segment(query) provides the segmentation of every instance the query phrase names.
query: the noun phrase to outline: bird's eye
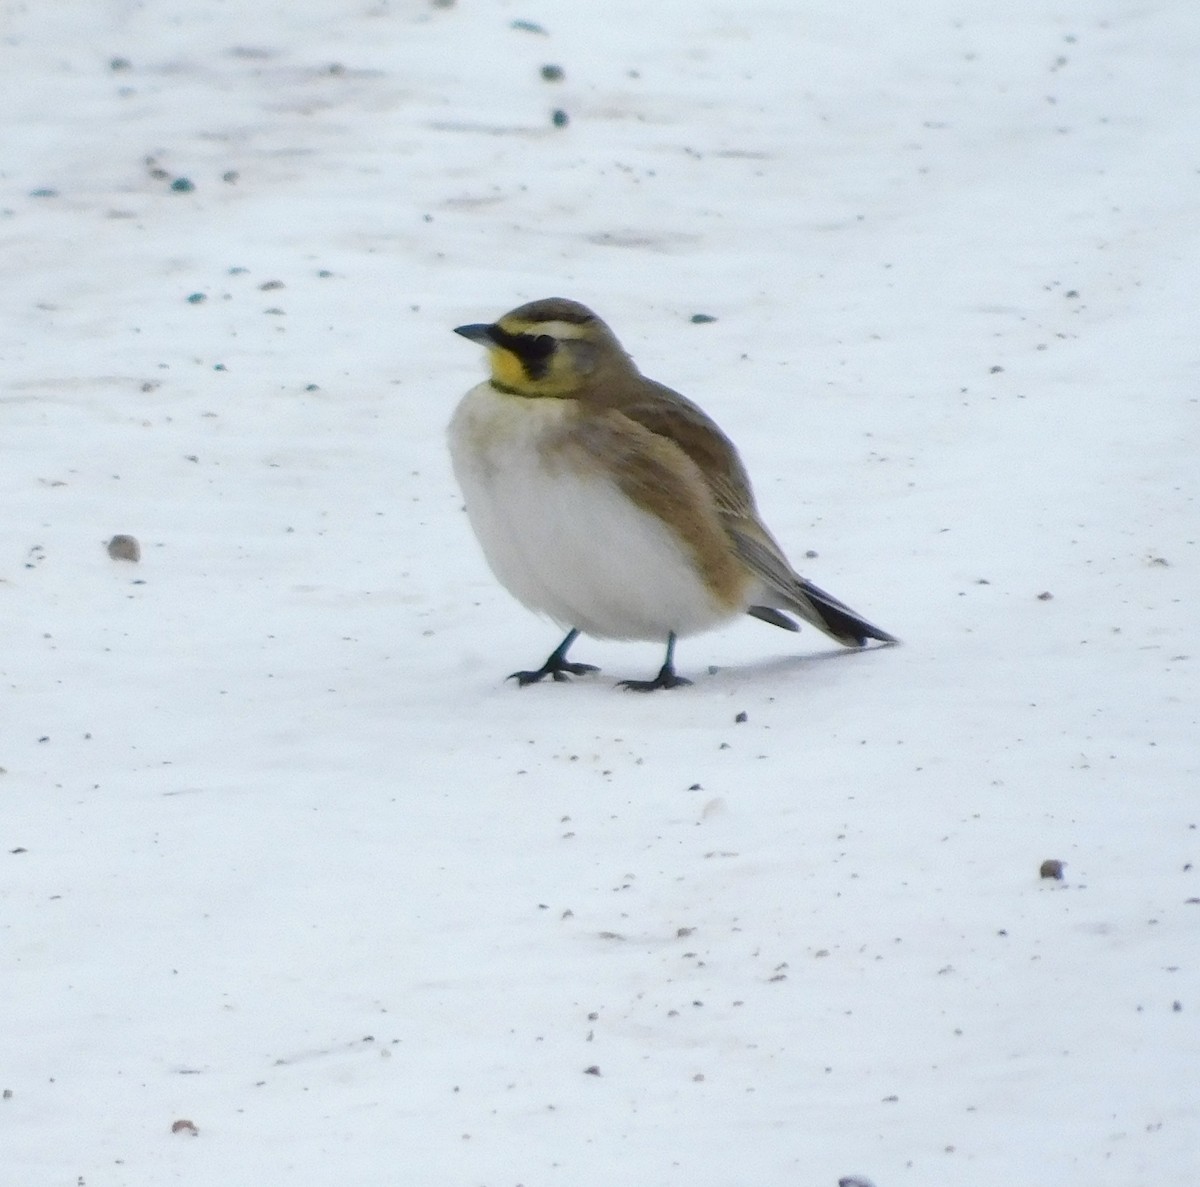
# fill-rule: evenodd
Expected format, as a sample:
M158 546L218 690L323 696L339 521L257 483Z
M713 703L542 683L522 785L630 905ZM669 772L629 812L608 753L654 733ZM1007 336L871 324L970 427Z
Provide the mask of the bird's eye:
M533 338L530 353L535 357L540 358L544 358L552 354L556 346L556 341L552 336L543 334Z

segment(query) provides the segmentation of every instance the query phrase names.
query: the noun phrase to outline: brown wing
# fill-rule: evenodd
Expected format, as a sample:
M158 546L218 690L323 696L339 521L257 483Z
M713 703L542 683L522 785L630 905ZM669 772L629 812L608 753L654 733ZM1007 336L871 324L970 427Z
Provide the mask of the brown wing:
M714 421L696 404L661 384L642 380L636 393L615 403L619 411L654 434L675 443L697 465L722 510L742 514L755 514L754 500L749 478L733 444Z
M748 584L746 571L731 543L722 514L698 464L669 436L654 431L621 410L611 407L567 422L554 447L572 457L575 464L613 480L633 503L673 528L681 546L688 549L714 596L731 608L743 606Z
M781 549L759 518L749 477L731 441L704 411L686 398L659 384L647 383L645 393L619 404L620 412L656 435L674 443L696 464L717 506L723 526L741 559L763 581L782 592L790 590L798 580Z
M758 514L749 477L731 441L700 407L661 384L646 382L637 393L616 404L621 413L656 436L671 441L695 463L714 500L724 530L742 564L761 582L760 605L750 606L749 613L784 629L797 629L779 610L791 611L845 645L861 645L870 638L893 643L895 638L858 616L852 609L797 574Z

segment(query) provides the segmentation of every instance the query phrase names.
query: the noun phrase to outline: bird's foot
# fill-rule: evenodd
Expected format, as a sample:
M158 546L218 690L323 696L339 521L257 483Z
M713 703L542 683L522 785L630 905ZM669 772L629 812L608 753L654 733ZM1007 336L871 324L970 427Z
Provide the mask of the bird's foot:
M555 682L566 682L570 676L584 675L601 670L596 665L563 661L553 662L549 661L539 669L514 672L507 678L516 680L520 687L537 683L549 675Z
M659 690L691 685L693 681L677 675L671 667L664 667L653 680L623 680L618 682L618 686L627 690L646 693Z

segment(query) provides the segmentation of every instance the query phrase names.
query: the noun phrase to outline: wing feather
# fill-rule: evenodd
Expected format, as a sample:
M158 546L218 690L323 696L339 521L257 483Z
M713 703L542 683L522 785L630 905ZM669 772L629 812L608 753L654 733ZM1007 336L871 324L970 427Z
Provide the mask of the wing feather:
M860 617L850 608L795 572L783 551L760 519L748 474L733 444L714 421L696 404L661 384L644 380L613 403L619 412L651 433L672 443L694 462L711 495L722 526L737 557L761 586L748 612L777 626L795 628L779 611L788 610L847 646L861 646L869 639L895 643L894 637Z

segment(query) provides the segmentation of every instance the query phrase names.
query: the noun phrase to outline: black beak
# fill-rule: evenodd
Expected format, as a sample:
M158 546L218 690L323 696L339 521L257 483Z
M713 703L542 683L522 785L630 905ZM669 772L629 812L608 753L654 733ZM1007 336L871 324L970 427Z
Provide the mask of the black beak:
M486 346L494 343L493 326L489 324L469 324L454 328L454 332L472 341Z

